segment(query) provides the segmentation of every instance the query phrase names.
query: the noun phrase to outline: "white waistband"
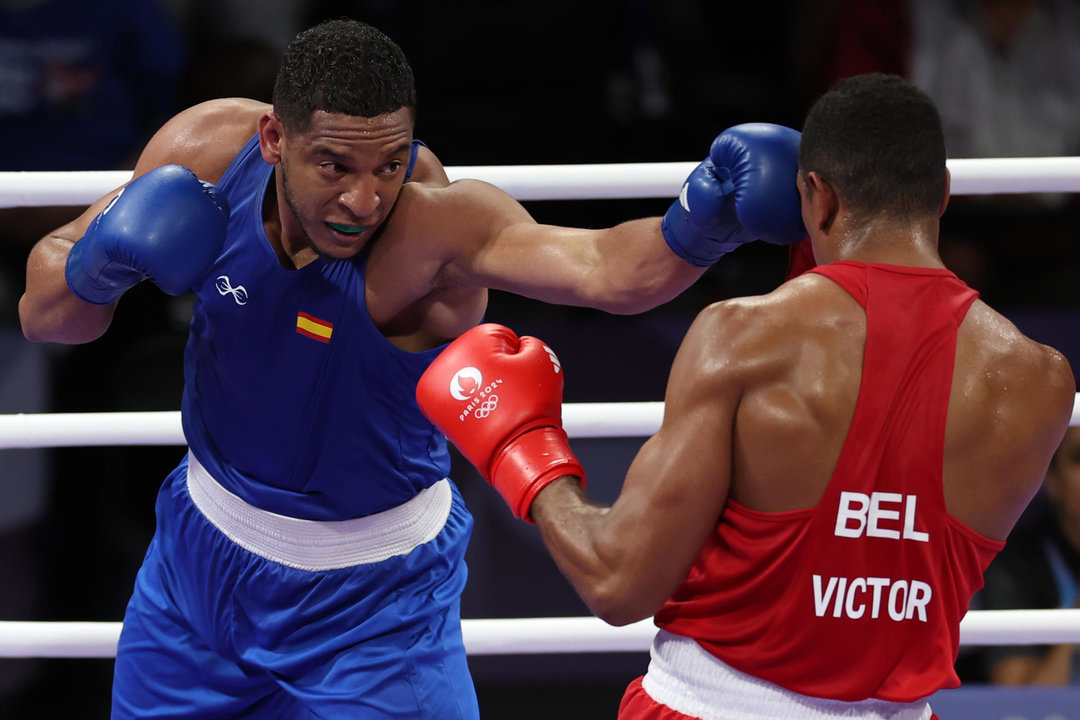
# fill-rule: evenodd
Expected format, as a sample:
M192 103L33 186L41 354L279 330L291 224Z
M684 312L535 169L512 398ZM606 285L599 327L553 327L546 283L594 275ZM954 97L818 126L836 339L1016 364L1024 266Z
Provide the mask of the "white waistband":
M928 702L900 703L871 699L854 702L821 699L799 694L741 672L727 665L707 652L694 640L659 630L651 648L651 659L642 687L656 701L686 715L703 720L774 720L788 718L810 720L928 720L932 713Z
M341 521L318 521L288 517L254 507L219 484L189 451L187 485L193 502L207 520L238 545L255 554L280 564L308 571L323 571L379 562L394 556L407 554L415 548L435 538L445 525L451 509L452 493L448 479L444 479L423 490L405 503L374 515Z

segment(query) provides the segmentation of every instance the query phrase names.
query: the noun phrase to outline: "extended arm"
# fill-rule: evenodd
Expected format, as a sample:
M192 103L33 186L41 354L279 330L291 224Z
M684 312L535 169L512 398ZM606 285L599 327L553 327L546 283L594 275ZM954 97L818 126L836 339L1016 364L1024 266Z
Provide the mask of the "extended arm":
M595 615L617 626L652 616L685 578L710 533L714 532L730 489L734 416L739 397L736 383L724 381L724 359L714 338L714 308L710 308L695 321L674 361L665 400L665 414L660 430L645 443L632 463L618 498L610 508L592 504L578 487L566 482L553 483L538 495L532 506L532 515L555 562Z
M561 382L541 389L537 383L520 383L519 374L507 367L488 371L489 348L477 345L476 336L489 332L483 326L460 337L432 365L418 386L417 397L423 411L505 497L518 517L531 518L539 527L553 559L595 615L613 624L625 624L651 616L685 577L709 534L714 530L730 489L732 432L738 391L734 382L723 382L724 354L715 345L716 311L712 307L697 318L676 358L669 383L663 427L640 450L629 471L620 497L610 509L592 503L583 495L582 473L560 427L561 443L536 448L528 439L537 426L549 428L561 425L558 412L551 409L561 402ZM485 378L504 378L506 384L498 386L498 406L482 419L469 419L468 402L451 400L450 380L463 367L478 368ZM531 389L520 394L531 399L526 403L507 392L520 385ZM513 463L501 459L507 453L515 455ZM535 338L521 338L522 346Z
M467 256L464 271L470 284L514 293L549 303L591 307L619 314L632 314L645 311L673 299L701 276L705 269L689 264L670 252L661 235L659 217L624 222L611 228L599 230L568 228L524 222L509 225L474 255Z
M703 269L742 244L760 239L779 244L793 243L805 237L796 185L798 132L776 125L752 124L728 129L713 142L709 156L691 173L680 195L663 218L636 219L601 231L537 225L523 209L495 188L472 181L454 183L435 201L443 205L431 218L457 218L456 228L444 225L416 235L446 236L457 232L456 239L445 244L453 255L447 258L446 283L505 290L548 302L594 307L617 313L638 313L674 298L702 274Z

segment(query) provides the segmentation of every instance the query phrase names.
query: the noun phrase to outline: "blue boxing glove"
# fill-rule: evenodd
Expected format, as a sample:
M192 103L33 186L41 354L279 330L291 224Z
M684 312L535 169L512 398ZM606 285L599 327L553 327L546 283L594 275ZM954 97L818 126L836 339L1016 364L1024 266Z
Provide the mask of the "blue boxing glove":
M807 236L801 215L801 202L796 186L800 133L790 128L768 123L750 123L735 126L721 133L712 143L709 156L693 170L682 188L679 199L672 204L662 221L662 233L672 252L699 268L711 265L723 255L745 243L760 239L770 243L784 245L797 242Z
M170 296L190 291L219 255L224 242L229 212L227 199L212 184L201 182L191 170L177 165L167 165L150 171L130 182L91 223L83 237L72 246L65 267L65 277L72 292L85 302L102 305L114 302L128 289L148 277Z

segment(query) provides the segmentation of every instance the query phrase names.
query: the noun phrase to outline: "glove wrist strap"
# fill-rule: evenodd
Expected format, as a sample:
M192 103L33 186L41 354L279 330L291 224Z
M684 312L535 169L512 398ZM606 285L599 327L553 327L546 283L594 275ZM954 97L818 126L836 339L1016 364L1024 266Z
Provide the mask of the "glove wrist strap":
M661 232L669 247L675 254L695 267L709 267L724 255L743 244L745 239L728 239L724 240L707 237L702 230L694 226L687 211L683 208L679 200L675 200L661 221ZM741 229L736 226L727 234L736 237Z
M499 455L492 469L490 482L506 501L515 517L531 522L529 512L532 502L542 489L558 478L569 475L579 477L583 488L585 484L585 472L569 447L567 435L560 427L548 426L539 428L521 435L509 444Z

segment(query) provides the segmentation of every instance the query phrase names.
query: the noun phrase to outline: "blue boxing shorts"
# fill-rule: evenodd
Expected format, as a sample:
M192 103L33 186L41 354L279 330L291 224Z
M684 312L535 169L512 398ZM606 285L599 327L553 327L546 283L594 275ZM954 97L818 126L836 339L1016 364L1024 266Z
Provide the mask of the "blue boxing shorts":
M126 611L114 671L112 718L477 718L479 714L460 629L460 598L467 576L464 556L473 521L451 481L442 480L399 507L368 517L336 522L318 522L280 516L252 507L217 484L190 454L166 479L156 505L157 526Z

